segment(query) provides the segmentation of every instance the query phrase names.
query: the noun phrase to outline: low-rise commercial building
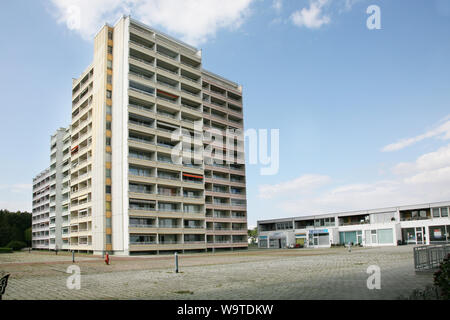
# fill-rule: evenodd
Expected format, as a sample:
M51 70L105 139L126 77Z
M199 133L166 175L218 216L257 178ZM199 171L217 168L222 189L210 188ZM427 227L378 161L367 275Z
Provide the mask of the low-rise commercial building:
M367 246L388 246L404 244L438 244L450 242L450 220L449 215L450 201L442 202L358 211L327 214L258 221L259 248L315 247L330 247L334 245L345 245L349 244Z

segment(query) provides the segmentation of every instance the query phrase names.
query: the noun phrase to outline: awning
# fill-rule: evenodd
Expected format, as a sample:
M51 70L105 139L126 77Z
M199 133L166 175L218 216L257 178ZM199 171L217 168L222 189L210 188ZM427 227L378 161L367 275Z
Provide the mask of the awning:
M199 176L190 174L183 173L183 176L188 177L196 178L201 179L203 179L203 176Z

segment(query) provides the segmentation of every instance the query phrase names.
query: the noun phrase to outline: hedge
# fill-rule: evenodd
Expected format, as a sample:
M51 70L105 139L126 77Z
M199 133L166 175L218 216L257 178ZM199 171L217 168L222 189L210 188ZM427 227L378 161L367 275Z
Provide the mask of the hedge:
M15 251L21 250L22 249L26 247L27 247L27 245L26 243L21 241L17 241L13 240L14 241L9 242L6 247L9 248L10 248Z
M12 253L13 251L13 249L11 248L0 248L0 253Z

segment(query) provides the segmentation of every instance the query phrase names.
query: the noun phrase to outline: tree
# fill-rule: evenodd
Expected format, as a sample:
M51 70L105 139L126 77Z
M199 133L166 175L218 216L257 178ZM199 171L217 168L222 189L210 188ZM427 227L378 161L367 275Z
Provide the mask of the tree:
M10 212L7 210L0 210L0 247L4 247L12 241L26 241L25 236L25 230L31 227L31 222L32 218L30 213L26 212Z
M32 238L32 229L31 227L27 229L26 229L24 233L24 239L28 246L31 246Z
M440 265L439 269L434 273L434 285L439 288L440 293L441 297L445 300L450 300L450 254L448 254L448 255L443 261Z
M258 231L256 226L254 229L249 229L248 232L248 236L250 240L251 238L251 243L254 244L256 243L258 235Z

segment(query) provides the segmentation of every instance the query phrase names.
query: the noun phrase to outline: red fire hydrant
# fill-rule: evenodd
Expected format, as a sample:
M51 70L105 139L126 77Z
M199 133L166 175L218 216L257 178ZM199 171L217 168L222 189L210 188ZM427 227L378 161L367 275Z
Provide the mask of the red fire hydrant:
M107 252L105 258L105 262L108 266L110 264L110 260L109 255Z

